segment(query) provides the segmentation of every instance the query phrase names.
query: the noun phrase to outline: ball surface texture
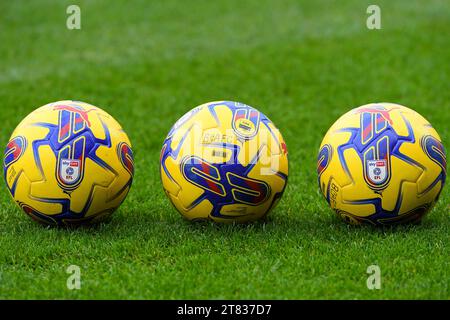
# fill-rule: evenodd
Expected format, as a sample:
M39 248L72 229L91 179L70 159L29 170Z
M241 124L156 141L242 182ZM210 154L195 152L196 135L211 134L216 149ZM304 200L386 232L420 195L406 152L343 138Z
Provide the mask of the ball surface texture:
M397 104L387 103L373 103L351 110L335 122L323 139L319 152L317 168L320 190L330 205L342 219L352 224L367 223L375 225L388 225L419 221L434 205L440 194L446 180L446 157L444 147L438 134L424 117L409 108Z
M117 121L104 111L87 103L75 101L60 101L45 105L31 113L16 127L6 148L4 158L4 176L8 189L16 203L32 218L46 225L72 225L89 224L101 221L111 215L125 199L132 184L134 171L133 156L129 139Z
M254 108L241 103L226 101L218 101L204 104L193 109L177 121L170 131L163 145L160 161L161 178L165 192L178 211L189 220L212 220L216 222L248 222L263 218L275 206L285 190L288 174L288 161L286 145L279 131L267 117Z

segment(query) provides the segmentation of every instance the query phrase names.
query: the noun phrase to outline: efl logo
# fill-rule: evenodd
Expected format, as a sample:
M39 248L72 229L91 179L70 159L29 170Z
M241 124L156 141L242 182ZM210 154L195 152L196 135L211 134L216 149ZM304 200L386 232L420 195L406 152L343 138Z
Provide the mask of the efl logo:
M378 185L382 184L386 182L388 176L387 172L387 165L386 160L367 160L368 173L367 177L373 185Z
M64 159L60 162L60 173L59 178L60 176L61 181L67 185L71 185L77 182L80 176L80 173L81 161L78 160Z

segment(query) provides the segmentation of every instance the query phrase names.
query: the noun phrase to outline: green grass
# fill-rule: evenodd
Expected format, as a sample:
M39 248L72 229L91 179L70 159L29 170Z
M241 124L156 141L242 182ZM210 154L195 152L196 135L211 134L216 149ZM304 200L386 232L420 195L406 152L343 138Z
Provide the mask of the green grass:
M421 225L382 230L366 227L349 227L337 219L319 194L315 169L318 146L329 126L343 113L354 107L371 102L390 101L412 107L424 115L440 133L446 147L450 148L450 48L448 44L450 7L447 1L377 1L382 10L382 30L370 31L365 27L366 7L374 1L134 1L1 1L0 9L0 143L5 146L11 132L21 119L35 108L52 101L67 99L82 100L104 108L122 123L133 143L136 160L136 179L129 197L110 222L91 229L46 229L34 223L15 207L2 184L0 198L0 298L87 299L91 298L144 299L251 298L268 299L361 299L450 298L450 189L446 187L438 204ZM222 99L241 101L256 107L269 116L282 131L290 151L290 174L288 187L282 200L267 222L244 226L218 226L211 224L192 224L183 220L166 199L159 178L159 152L164 138L172 124L189 109L204 102ZM79 3L82 10L82 30L70 31L65 28L66 6ZM69 291L66 287L66 268L72 264L81 266L82 290ZM382 274L382 289L371 291L366 288L367 266L379 264Z

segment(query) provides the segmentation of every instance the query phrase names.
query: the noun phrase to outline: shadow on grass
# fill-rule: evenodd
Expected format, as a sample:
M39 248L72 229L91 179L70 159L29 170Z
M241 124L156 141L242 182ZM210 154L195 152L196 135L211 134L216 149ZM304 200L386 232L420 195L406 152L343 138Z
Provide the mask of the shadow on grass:
M311 219L305 219L309 214L300 214L296 216L288 216L280 212L274 212L265 219L251 223L237 224L220 224L209 221L201 221L191 222L184 219L175 212L171 212L161 215L161 211L155 212L143 212L136 209L126 212L122 210L113 215L108 221L93 225L85 225L77 227L53 227L43 226L31 220L25 222L26 216L22 217L14 229L14 234L33 234L37 232L48 231L48 235L65 238L66 237L98 239L106 240L125 239L139 241L166 241L170 238L199 239L203 241L207 239L227 241L233 239L245 238L266 239L301 239L305 240L309 239L322 240L328 242L349 240L347 239L376 238L381 239L385 237L396 236L401 237L419 233L427 233L436 231L442 226L436 221L427 217L420 224L412 224L381 227L366 225L355 226L347 224L328 211L320 215L310 213Z
M175 213L171 212L165 217L157 216L149 214L145 214L136 211L127 213L127 217L122 216L114 217L112 220L105 228L119 231L121 229L141 230L147 228L156 232L166 233L163 231L179 232L185 234L197 234L208 235L216 237L233 235L238 234L253 234L261 236L267 235L268 236L275 234L299 237L315 237L326 238L330 235L346 237L350 235L374 235L383 236L401 234L409 234L417 232L430 231L437 230L440 226L436 221L427 217L419 223L377 227L370 225L350 225L342 221L330 212L324 212L320 218L315 217L310 219L305 219L305 214L297 216L286 216L281 213L274 213L262 220L249 223L237 223L221 224L206 220L193 222L184 219Z

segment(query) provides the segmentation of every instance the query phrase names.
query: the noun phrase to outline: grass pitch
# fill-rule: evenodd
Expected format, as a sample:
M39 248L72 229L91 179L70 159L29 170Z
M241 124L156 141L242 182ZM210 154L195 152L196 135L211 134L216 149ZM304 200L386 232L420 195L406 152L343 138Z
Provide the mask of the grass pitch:
M75 1L81 7L81 30L66 30L66 7L74 1L4 1L0 3L0 144L6 145L12 130L33 109L49 102L66 99L82 100L103 108L120 121L132 140L136 161L136 178L129 197L110 222L94 228L73 230L47 229L37 225L16 208L2 183L0 197L0 298L5 299L217 299L361 299L450 298L450 188L445 188L438 204L421 225L386 229L347 226L334 215L318 191L316 176L316 156L321 139L331 124L342 114L352 108L370 102L396 102L413 108L426 117L440 134L445 146L450 150L450 47L448 43L450 7L447 1L377 1L382 13L382 30L368 30L366 9L372 1L170 1ZM289 148L290 164L289 184L282 200L267 222L244 226L219 226L212 224L192 224L183 220L166 199L159 178L159 152L164 138L172 124L189 109L204 102L222 99L241 101L258 108L272 119L282 132ZM382 289L368 291L366 269L374 263L381 268ZM82 290L67 290L68 265L81 266Z

